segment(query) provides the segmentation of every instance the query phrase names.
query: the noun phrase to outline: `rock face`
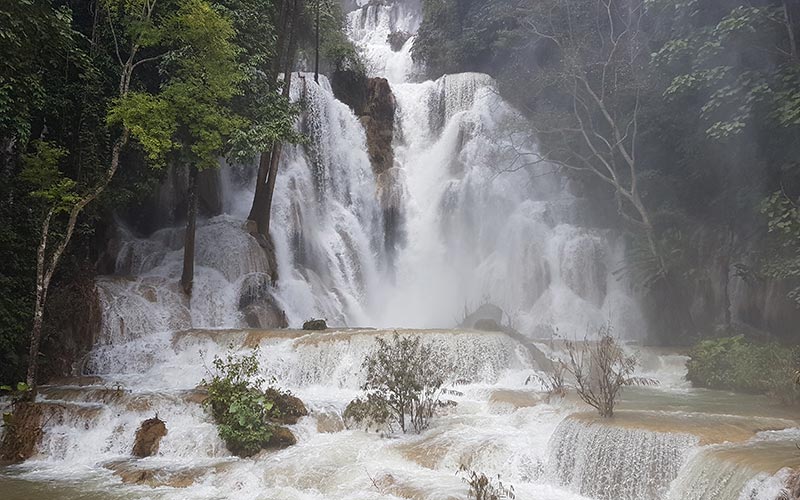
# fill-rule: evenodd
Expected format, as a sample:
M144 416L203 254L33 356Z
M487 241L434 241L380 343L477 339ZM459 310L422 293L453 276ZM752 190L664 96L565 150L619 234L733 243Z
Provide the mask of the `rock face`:
M155 455L158 451L161 439L167 434L167 429L165 423L156 417L144 421L137 431L132 452L134 456L141 458L147 457Z
M471 328L488 331L501 331L503 327L500 327L503 317L503 310L494 304L486 303L479 307L473 312L465 317L460 326L464 328Z
M45 324L45 332L42 351L47 360L40 371L41 381L56 377L76 376L82 372L82 364L95 342L102 328L102 309L92 270L86 270L85 274L63 287L56 288L49 293Z
M284 328L288 327L288 322L285 313L276 302L272 293L272 286L267 276L263 274L251 274L246 276L241 288L241 293L239 299L239 309L244 315L248 327L261 329Z
M5 426L5 430L0 448L0 462L15 463L26 460L34 455L42 436L43 407L35 403L22 402L16 404L9 421Z
M393 147L395 114L397 106L395 98L388 81L383 78L369 78L357 72L347 70L335 72L331 78L331 86L336 98L348 105L359 118L365 129L369 159L376 177L378 198L383 210L385 226L385 245L390 261L394 260L395 248L404 240L402 213L403 185L399 169L394 166L394 151Z
M327 329L327 325L325 319L311 319L313 320L306 321L303 325L303 330L318 331Z
M387 38L387 42L389 43L391 49L396 52L400 51L408 40L412 35L408 32L404 31L396 31L389 34Z

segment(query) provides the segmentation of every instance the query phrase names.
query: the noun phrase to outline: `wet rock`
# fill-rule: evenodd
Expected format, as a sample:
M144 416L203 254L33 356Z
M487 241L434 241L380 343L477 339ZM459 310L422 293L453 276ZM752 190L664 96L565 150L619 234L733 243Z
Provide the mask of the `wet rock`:
M42 436L43 407L39 403L21 402L15 405L13 411L6 422L2 443L0 443L0 462L15 463L25 461L34 455Z
M132 452L134 456L141 458L147 457L155 455L158 451L161 439L167 434L167 429L165 423L156 416L143 422L137 431Z
M293 433L287 427L278 426L273 429L273 433L267 445L270 448L284 448L290 446L295 445L297 441Z
M400 51L411 36L411 33L404 31L397 31L390 33L387 37L387 41L394 52Z
M333 411L322 411L318 412L315 412L317 422L316 426L318 433L333 433L340 432L345 430L345 425L341 416L337 413Z
M396 109L396 101L388 81L383 78L368 78L364 75L353 71L339 71L332 74L331 85L336 98L348 105L359 118L365 129L369 156L374 172L379 174L393 167L394 163L394 155L392 143L394 135L394 121Z
M328 328L325 319L313 319L312 320L306 321L303 325L303 330L316 331L326 330Z
M296 424L301 417L309 415L307 409L304 403L298 398L288 392L281 392L274 388L270 388L265 391L266 397L273 402L273 413L278 415L271 420L287 425L291 425Z
M184 488L191 486L196 480L208 471L198 468L194 468L175 470L171 470L139 467L137 463L129 461L117 461L105 464L104 467L110 470L121 479L122 483L127 484L133 484L152 487L152 488L161 487Z
M247 276L242 284L239 300L239 309L243 313L248 327L261 329L280 328L289 327L285 312L277 303L272 292L271 277L263 273L254 273Z
M394 165L394 153L392 145L394 134L394 120L396 108L396 102L390 86L387 80L383 78L369 78L367 86L367 103L364 115L360 118L366 129L368 152L375 174L379 174L386 171Z
M504 314L501 308L493 304L485 303L478 307L475 311L470 314L466 314L460 326L463 328L468 328L479 329L489 331L499 331L503 328L497 329L478 328L479 321L485 327L492 327L501 324Z
M502 327L495 319L491 318L483 318L476 321L474 325L474 329L483 331L496 332L503 331Z

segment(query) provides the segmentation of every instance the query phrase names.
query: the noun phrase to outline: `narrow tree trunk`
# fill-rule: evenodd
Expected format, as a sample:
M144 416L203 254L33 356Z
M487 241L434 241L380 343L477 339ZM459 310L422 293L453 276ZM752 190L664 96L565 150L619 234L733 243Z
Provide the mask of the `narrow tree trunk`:
M256 232L268 238L269 234L268 230L269 224L266 219L268 215L267 190L267 180L271 170L275 150L278 144L273 144L269 151L262 152L259 159L259 167L257 175L254 198L247 220L255 223ZM273 81L277 81L278 75L285 66L285 62L290 56L285 51L287 37L291 37L291 31L294 26L293 21L295 17L294 13L289 11L293 0L283 0L280 4L280 12L277 23L279 27L276 45L276 55L270 69L270 77ZM285 84L283 91L283 96L288 97L288 88L291 79L286 77Z
M271 210L280 157L282 150L282 143L276 143L272 148L271 162L267 181L265 197L265 203L262 222L259 226L259 231L265 238L269 239L269 234L271 218ZM289 96L297 42L297 27L299 18L303 5L302 0L294 0L293 3L291 29L289 36L289 43L286 62L284 70L285 85L283 91L285 97Z
M320 50L320 4L321 0L316 0L316 6L315 47L315 70L314 77L315 83L319 83L319 72Z
M198 172L196 167L192 166L190 169L188 205L187 210L187 223L185 235L185 239L183 265L183 270L181 280L181 285L185 294L191 297L193 284L195 248L196 221L197 215L197 184Z

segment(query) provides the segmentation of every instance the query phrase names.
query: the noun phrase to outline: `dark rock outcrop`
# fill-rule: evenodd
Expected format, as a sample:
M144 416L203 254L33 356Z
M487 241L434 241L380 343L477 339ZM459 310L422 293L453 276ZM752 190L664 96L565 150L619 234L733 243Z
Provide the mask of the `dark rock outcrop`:
M479 328L479 324L483 326L495 325L499 326L502 322L504 313L502 309L494 304L484 303L473 312L469 314L466 314L460 326L463 328L477 329L481 329L485 330L487 328ZM499 331L503 329L501 328L498 330L490 330L493 331Z
M395 52L400 51L411 36L411 33L404 31L396 31L389 34L387 38L387 42L389 43L391 49Z
M55 377L75 376L81 373L86 358L102 328L102 310L93 272L90 268L80 271L79 277L63 286L53 289L49 294L45 319L43 344L41 350L43 357L40 373L40 381L45 381Z
M28 459L34 455L42 436L43 407L37 403L27 402L20 402L14 405L13 411L5 425L5 430L0 448L0 463L18 463Z
M348 70L335 72L332 76L331 83L334 94L338 99L348 105L359 118L366 131L368 152L373 169L376 174L384 172L394 165L394 157L392 143L394 135L394 121L396 109L396 102L390 86L387 80L383 78L368 78L362 74Z
M143 421L136 433L132 454L137 457L142 458L155 455L158 451L161 440L167 433L167 429L165 423L156 416L156 417Z
M311 319L313 320L306 321L303 325L303 330L318 331L327 329L327 322L323 319Z
M400 169L394 166L394 154L393 143L395 132L394 124L397 105L394 95L387 80L383 78L369 78L357 72L347 70L333 73L331 83L334 94L339 100L347 104L359 118L366 132L368 153L373 170L376 175L378 198L383 210L385 229L385 246L391 262L397 246L403 242L404 236L402 213L403 186Z

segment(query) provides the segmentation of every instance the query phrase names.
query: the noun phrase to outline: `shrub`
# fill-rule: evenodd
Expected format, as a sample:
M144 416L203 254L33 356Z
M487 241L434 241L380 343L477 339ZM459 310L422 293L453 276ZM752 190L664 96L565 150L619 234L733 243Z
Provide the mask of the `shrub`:
M715 389L732 390L756 394L767 394L787 404L800 400L800 393L794 381L800 355L800 347L789 348L776 343L757 344L749 341L742 335L702 341L693 347L689 354L687 378L695 386Z
M418 336L401 337L396 331L390 341L378 337L376 349L364 360L363 367L366 373L366 380L362 387L365 395L351 402L344 413L345 421L393 429L396 424L403 433L412 429L418 433L428 427L430 421L437 409L455 403L441 400L442 390L448 370L443 358L431 345L422 343Z
M635 355L627 354L613 336L610 325L603 325L598 331L598 339L594 341L585 341L579 345L569 340L566 344L570 360L565 365L565 370L575 378L577 393L582 400L596 409L601 417L612 417L617 400L624 387L640 385L656 385L656 380L632 376L638 361Z
M513 486L505 486L500 480L498 475L496 479L487 477L484 473L479 473L468 469L466 466L462 465L459 472L465 475L461 478L469 485L468 499L473 500L498 500L507 499L512 500L516 498Z
M288 393L272 388L263 391L265 381L259 377L258 349L254 349L249 355L237 356L229 352L224 360L216 355L213 361L213 371L209 371L210 380L203 380L202 384L208 388L208 398L203 403L209 408L216 423L220 437L224 440L228 449L234 454L241 457L248 457L271 445L274 440L280 444L287 444L285 433L288 429L281 429L276 425L288 416L296 421L297 416L305 414L305 408L283 409L283 402L299 401Z

